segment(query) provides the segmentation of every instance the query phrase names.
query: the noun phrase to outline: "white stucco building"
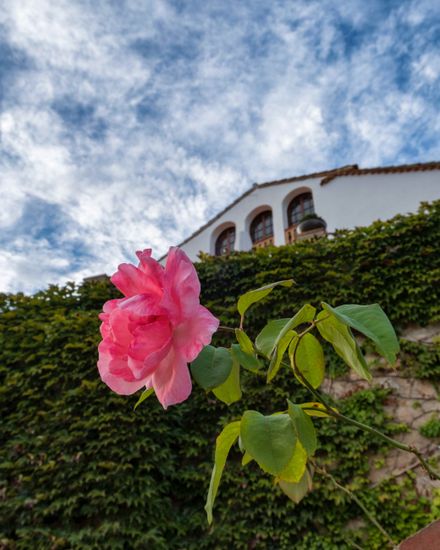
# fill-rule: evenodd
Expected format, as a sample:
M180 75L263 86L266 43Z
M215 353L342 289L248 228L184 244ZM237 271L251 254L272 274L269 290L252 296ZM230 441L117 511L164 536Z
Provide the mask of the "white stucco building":
M377 219L386 220L400 213L415 212L422 201L432 201L440 198L440 162L360 169L356 164L322 172L254 185L217 215L196 231L179 245L194 262L200 252L219 255L235 250L245 251L258 247L289 244L301 239L333 232L337 229L346 229L368 225Z

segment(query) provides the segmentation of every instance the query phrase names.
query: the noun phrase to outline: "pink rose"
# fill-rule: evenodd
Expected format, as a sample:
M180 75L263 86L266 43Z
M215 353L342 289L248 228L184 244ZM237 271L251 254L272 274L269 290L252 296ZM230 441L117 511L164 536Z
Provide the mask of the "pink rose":
M98 368L102 379L115 393L127 395L131 394L143 387L149 388L153 387L157 397L164 408L183 401L188 398L192 388L191 378L187 364L195 359L205 345L209 344L213 333L218 329L219 321L199 302L200 284L194 267L184 252L177 248L170 248L165 268L152 258L150 249L136 253L140 261L138 267L130 264L121 264L110 280L126 297L105 302L100 318L103 322L101 326L102 341L99 345L99 355Z

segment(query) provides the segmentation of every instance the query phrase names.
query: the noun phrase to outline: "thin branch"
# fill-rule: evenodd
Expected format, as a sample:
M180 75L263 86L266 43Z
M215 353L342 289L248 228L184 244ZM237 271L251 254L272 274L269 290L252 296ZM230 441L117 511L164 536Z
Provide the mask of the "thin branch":
M235 333L235 329L230 327L220 325L218 328L218 330L227 332L231 332Z
M351 424L361 429L374 434L382 439L394 447L413 454L418 458L420 464L432 480L440 480L440 474L434 470L424 458L421 452L416 447L407 445L394 439L389 437L378 430L367 425L345 416L330 406L318 391L313 388L296 366L296 353L299 343L296 347L291 363L293 369L295 374L314 396L317 400L323 404L326 409L328 414L333 417Z
M361 509L370 521L384 536L393 548L397 547L395 542L383 527L372 514L352 491L346 487L337 482L333 476L323 468L317 466L314 461L314 466L317 473L328 478L332 482L334 486L342 491L348 495Z
M420 464L432 480L440 480L440 474L431 467L425 459L420 451L416 447L407 445L389 437L378 430L372 427L350 418L333 409L328 411L330 415L371 433L379 437L394 447L407 452L414 454L417 458Z

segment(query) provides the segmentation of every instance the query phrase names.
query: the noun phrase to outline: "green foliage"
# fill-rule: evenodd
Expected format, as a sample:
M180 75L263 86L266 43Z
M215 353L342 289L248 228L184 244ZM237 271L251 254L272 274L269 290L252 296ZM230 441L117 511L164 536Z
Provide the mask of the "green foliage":
M304 472L304 473L299 482L289 482L282 480L279 481L279 486L283 493L295 503L298 504L311 489L312 491L313 484L311 475L307 469Z
M287 324L289 320L287 319L278 319L270 321L266 325L257 336L255 342L258 351L268 358L271 356L276 346L276 343L281 332Z
M252 342L245 332L241 329L235 329L235 333L237 341L238 342L241 349L244 353L250 354L254 354L254 346Z
M340 321L336 316L324 310L316 317L319 322L317 326L322 338L329 342L333 347L335 351L344 361L344 362L363 378L371 380L371 374L358 344L348 326Z
M280 366L276 384L266 385L265 377L241 371L242 400L228 407L196 386L188 402L163 412L156 399L148 399L134 411L137 395L130 398L115 395L99 380L96 366L99 322L97 315L104 301L119 295L107 282L80 286L53 287L30 298L21 294L0 296L0 398L2 421L0 425L0 546L13 549L104 549L143 548L187 550L235 548L331 550L352 548L350 541L372 550L386 547L380 533L370 525L347 534L346 523L361 516L353 503L326 480L314 475L314 490L296 506L253 460L242 468L238 445L231 448L216 501L214 524L208 529L204 507L212 467L215 438L226 424L238 418L244 409L255 409L267 415L286 408L286 398L295 403L311 400L306 389L295 381L291 369ZM419 213L351 232L341 232L337 238L209 259L197 265L202 285L202 302L221 318L222 325L237 326L236 298L245 291L282 279L295 279L295 286L274 290L246 312L246 331L253 339L270 319L289 318L305 304L380 303L395 325L440 321L439 279L440 203L425 206ZM351 426L323 417L312 418L319 434L316 455L341 483L349 485L397 541L405 537L438 516L438 506L417 495L409 473L401 485L393 480L372 489L368 484L369 457L383 448L381 442ZM336 406L344 414L391 434L394 429L383 412L384 389L358 392ZM402 367L431 379L439 376L438 348L403 342ZM326 363L335 371L341 368L331 348L325 345ZM214 345L230 345L230 336L219 332ZM241 361L257 360L250 355Z
M238 438L240 433L240 421L235 421L225 426L225 427L217 438L216 441L214 467L211 475L211 479L205 509L207 513L208 523L211 524L213 519L212 514L213 505L214 503L227 457L232 446Z
M382 309L378 304L364 305L356 305L348 304L333 308L327 304L323 304L324 308L332 313L342 322L365 335L374 342L379 353L385 357L389 363L393 364L396 360L396 355L399 351L399 343L393 327Z
M297 436L292 422L288 414L280 414L265 416L256 411L249 410L244 413L241 421L240 434L241 440L243 447L259 465L263 470L274 475L280 474L287 465L292 456L295 445L297 440Z
M423 425L420 429L420 433L424 436L430 438L440 438L440 419L437 417L433 417Z
M402 364L402 370L412 377L424 379L430 379L434 381L440 380L440 343L427 344L415 342L411 342L407 340L401 340L401 352L400 356Z
M294 425L298 438L309 456L313 456L316 450L317 444L317 437L313 422L309 416L305 413L299 405L295 405L288 401L288 412Z
M240 366L238 362L234 360L231 371L228 377L224 383L217 387L213 389L213 393L219 400L228 405L230 405L235 402L241 399L242 395L240 380Z
M136 403L134 407L134 410L136 410L138 406L142 403L155 392L153 388L149 388L144 390Z
M210 345L204 347L195 360L191 363L191 373L193 377L200 386L207 390L218 387L226 381L231 373L233 360L229 351L225 348L220 347L216 348Z
M425 324L440 320L440 256L437 251L440 240L440 201L423 205L417 214L404 216L400 215L387 222L377 221L370 226L353 231L339 231L334 239L321 239L314 241L302 241L294 245L260 250L250 253L234 253L226 257L206 257L197 267L202 283L202 303L221 317L221 325L236 326L236 304L238 297L247 291L282 278L293 278L296 282L291 288L285 289L274 288L270 295L246 312L247 331L251 337L256 336L269 319L289 318L305 304L310 303L317 307L323 300L334 305L376 303L381 305L394 327L405 326L410 323Z
M324 379L325 371L324 354L320 344L316 337L311 333L307 333L300 339L294 336L289 348L289 355L296 375L300 382L304 379L315 389L320 386ZM299 375L296 374L298 370Z
M293 283L293 280L284 280L273 283L270 283L260 288L253 290L251 290L241 295L238 300L237 307L238 311L243 319L246 312L250 306L258 302L267 296L277 286L291 287Z
M244 368L252 372L258 372L263 365L255 354L249 354L242 351L240 345L236 344L232 344L231 349L232 357Z

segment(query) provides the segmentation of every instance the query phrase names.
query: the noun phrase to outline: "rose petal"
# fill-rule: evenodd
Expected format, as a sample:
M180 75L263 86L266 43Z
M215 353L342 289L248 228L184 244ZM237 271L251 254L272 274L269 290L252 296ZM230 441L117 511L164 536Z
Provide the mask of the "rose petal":
M187 362L191 362L197 357L204 346L208 345L211 341L213 333L218 329L219 324L219 320L212 315L209 310L204 307L199 305L191 318L177 327L174 334L174 344L179 353L184 357Z
M130 318L130 314L127 310L116 309L110 314L109 321L110 333L113 341L118 342L121 346L128 347L133 337L129 329Z
M138 267L141 271L147 275L149 279L152 286L156 286L157 293L162 294L164 271L164 269L162 265L151 257L152 249L147 249L135 252L140 261Z
M187 399L191 392L192 385L188 367L185 360L171 347L169 353L161 362L159 366L152 376L151 381L157 397L164 409L171 405L182 402Z
M158 367L162 359L168 354L172 341L172 333L169 321L165 318L160 318L148 324L137 326L134 331L133 338L128 351L129 357L134 359L134 362L128 362L133 373L136 378L142 378L153 373Z
M156 296L147 294L141 294L126 298L120 300L119 308L129 310L133 314L140 317L151 316L155 316L160 314L163 310L163 309L160 305L159 299Z
M128 297L148 292L149 288L148 285L149 279L143 272L133 265L124 263L118 266L118 271L111 276L111 281L124 295Z
M165 269L164 280L164 293L162 301L163 308L166 308L171 319L177 324L184 319L190 318L194 313L199 304L200 284L195 268L184 252L178 248L172 247L169 252Z
M145 380L140 380L128 381L118 375L113 374L108 370L106 360L98 360L98 369L102 380L109 386L111 390L121 395L130 395L134 393L138 390L145 385Z
M126 395L132 394L145 384L145 380L136 380L127 365L127 358L115 352L116 347L111 342L105 341L100 343L99 348L99 352L98 369L102 380L114 391L119 394Z

